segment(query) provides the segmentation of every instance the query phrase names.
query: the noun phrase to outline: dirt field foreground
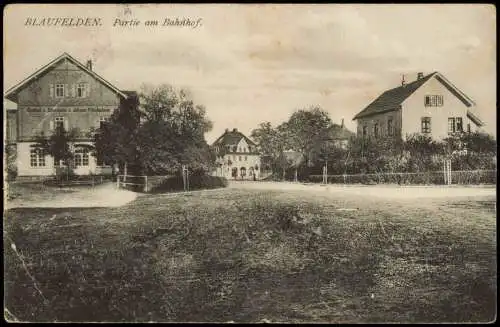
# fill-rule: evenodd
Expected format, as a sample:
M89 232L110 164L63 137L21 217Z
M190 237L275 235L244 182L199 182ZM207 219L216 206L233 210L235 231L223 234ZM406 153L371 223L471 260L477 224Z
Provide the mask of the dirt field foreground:
M496 244L496 200L494 188L466 188L359 186L348 187L271 183L230 183L230 188L181 194L129 195L103 186L90 195L83 189L66 198L72 203L128 203L112 207L14 208L4 212L4 268L5 309L9 321L42 322L282 322L294 323L315 322L338 323L492 322L496 316L497 283ZM61 198L61 194L34 191L24 199L41 202L41 197ZM24 198L19 187L16 200ZM400 195L411 189L413 195ZM419 194L435 197L415 197Z

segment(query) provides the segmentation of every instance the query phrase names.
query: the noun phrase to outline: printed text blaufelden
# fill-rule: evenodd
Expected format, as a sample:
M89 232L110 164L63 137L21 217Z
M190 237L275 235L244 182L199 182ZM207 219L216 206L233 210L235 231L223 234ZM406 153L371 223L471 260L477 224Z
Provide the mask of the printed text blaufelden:
M122 27L126 28L143 26L148 27L171 27L198 28L203 25L202 18L170 17L159 19L141 20L133 18L124 19L122 18L115 18L111 23L111 27ZM24 22L24 26L35 27L95 27L104 26L109 24L99 17L27 17Z
M25 21L25 26L39 27L94 27L103 25L101 18L97 17L27 17Z

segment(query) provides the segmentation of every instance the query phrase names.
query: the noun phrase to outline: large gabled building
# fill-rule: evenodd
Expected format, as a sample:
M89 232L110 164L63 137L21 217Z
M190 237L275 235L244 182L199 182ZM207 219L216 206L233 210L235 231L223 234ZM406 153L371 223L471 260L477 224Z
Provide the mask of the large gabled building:
M138 104L137 93L121 90L94 72L90 60L85 65L66 53L59 56L7 91L4 97L17 104L17 110L7 110L7 142L17 148L17 166L18 176L46 176L54 174L56 168L62 166L62 162L49 156L36 146L35 137L41 134L50 135L57 126L62 126L67 130L75 130L79 133L77 139L71 144L74 153L73 170L76 174L102 174L106 175L112 173L111 163L107 163L92 156L92 137L89 132L96 129L111 116L115 110L137 110Z
M242 133L235 128L231 131L228 129L211 145L217 156L217 167L214 175L225 177L229 179L257 179L260 177L261 165L261 161L260 154L257 149L257 145Z
M357 123L357 136L376 137L404 137L411 134L421 134L429 136L435 139L443 139L455 133L478 131L484 124L475 111L475 102L468 96L449 81L439 71L426 75L419 73L414 81L406 83L403 78L402 85L384 92L353 118Z

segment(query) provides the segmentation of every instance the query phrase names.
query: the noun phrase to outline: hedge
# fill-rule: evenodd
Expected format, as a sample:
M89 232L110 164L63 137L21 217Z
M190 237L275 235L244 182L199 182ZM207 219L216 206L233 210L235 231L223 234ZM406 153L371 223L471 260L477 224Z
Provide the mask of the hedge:
M206 175L193 175L189 177L189 190L213 189L226 187L228 183L227 179L222 177ZM164 178L160 181L151 186L148 191L150 193L158 193L169 192L184 191L184 185L182 176L170 176Z
M431 172L405 173L387 173L369 174L347 175L328 175L328 183L337 184L335 183L346 184L444 184L444 176L443 172L437 171ZM474 171L452 171L452 184L496 184L496 170L476 170ZM323 175L310 175L308 179L309 182L318 183L323 183Z

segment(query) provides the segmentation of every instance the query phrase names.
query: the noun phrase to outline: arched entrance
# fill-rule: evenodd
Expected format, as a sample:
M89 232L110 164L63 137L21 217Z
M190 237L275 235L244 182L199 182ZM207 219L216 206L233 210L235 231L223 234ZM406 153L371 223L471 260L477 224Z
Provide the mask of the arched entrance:
M240 175L242 179L246 177L246 169L245 167L241 167L240 170Z

